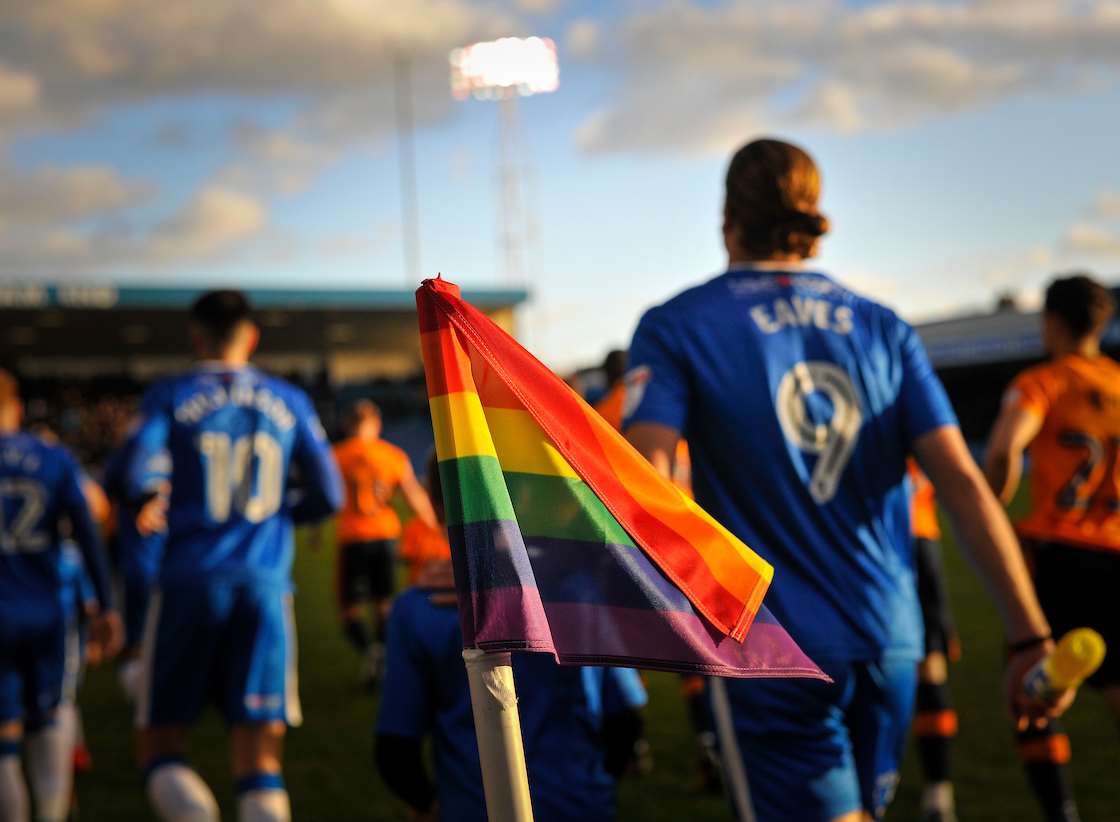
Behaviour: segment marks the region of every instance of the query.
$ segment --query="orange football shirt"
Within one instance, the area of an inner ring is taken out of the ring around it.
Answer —
[[[1030,513],[1016,525],[1021,535],[1031,539],[1063,542],[1086,547],[1120,551],[1120,364],[1106,356],[1087,357],[1072,355],[1024,371],[1012,384],[1005,396],[1004,402],[1038,416],[1043,425],[1031,445]]]
[[[346,491],[344,503],[337,520],[336,535],[339,542],[354,542],[397,538],[401,532],[401,522],[390,502],[409,466],[407,455],[399,448],[383,440],[367,441],[355,437],[335,445],[334,454]]]
[[[619,382],[604,395],[594,407],[597,412],[613,427],[617,430],[621,430],[625,400],[625,386],[623,382]]]
[[[399,556],[408,564],[408,585],[416,585],[427,563],[436,560],[450,560],[450,550],[446,532],[442,525],[439,529],[430,527],[418,517],[413,517],[404,528],[400,545]]]
[[[934,540],[940,539],[941,533],[938,519],[933,485],[914,459],[907,459],[907,468],[914,489],[911,501],[911,529],[913,537]]]

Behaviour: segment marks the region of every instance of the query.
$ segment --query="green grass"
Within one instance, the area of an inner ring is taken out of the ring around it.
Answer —
[[[297,820],[407,820],[404,807],[391,798],[375,773],[370,756],[376,704],[357,684],[357,661],[337,629],[332,587],[332,556],[301,551],[296,566],[301,688],[306,724],[290,734],[286,762],[287,779]],[[1017,765],[1000,695],[1002,636],[996,614],[958,552],[947,544],[946,563],[954,608],[965,649],[964,659],[951,669],[952,689],[961,720],[961,732],[955,751],[954,770],[961,819],[1040,820]],[[648,678],[651,702],[646,723],[657,766],[651,776],[626,780],[620,794],[620,820],[728,820],[723,800],[695,794],[695,750],[675,676],[655,673]],[[96,770],[79,785],[83,819],[124,821],[151,819],[133,758],[130,716],[110,670],[92,671],[81,698]],[[1085,821],[1120,819],[1120,797],[1116,790],[1117,738],[1099,696],[1086,690],[1066,721],[1074,746],[1074,768],[1079,800]],[[191,758],[217,794],[225,819],[236,819],[223,728],[210,714],[192,736]],[[912,750],[906,760],[900,792],[888,818],[895,820],[917,819],[920,779]]]

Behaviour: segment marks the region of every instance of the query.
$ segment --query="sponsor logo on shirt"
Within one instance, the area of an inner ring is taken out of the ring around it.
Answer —
[[[755,275],[743,278],[730,277],[727,281],[728,287],[734,297],[749,297],[762,293],[775,291],[779,289],[793,287],[820,295],[839,293],[844,289],[830,280],[811,275],[782,273],[771,275]]]

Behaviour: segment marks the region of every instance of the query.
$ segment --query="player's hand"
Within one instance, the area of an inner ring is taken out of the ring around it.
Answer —
[[[438,822],[439,816],[438,803],[433,803],[431,807],[426,811],[421,812],[413,809],[411,815],[412,822]]]
[[[164,533],[167,529],[167,519],[168,501],[162,494],[158,494],[143,505],[137,515],[136,526],[139,533],[146,537],[158,533]]]
[[[116,656],[123,646],[124,632],[121,617],[116,611],[107,611],[92,618],[90,622],[90,643],[99,647],[102,659],[110,659]]]
[[[87,664],[94,667],[100,664],[105,657],[101,644],[91,639],[87,641],[85,652],[85,660]]]
[[[1050,703],[1041,703],[1027,698],[1023,692],[1023,682],[1026,675],[1033,667],[1051,654],[1056,646],[1052,639],[1011,654],[1008,660],[1005,677],[1005,693],[1011,713],[1020,726],[1033,720],[1060,716],[1073,702],[1076,691],[1066,691],[1057,701]]]

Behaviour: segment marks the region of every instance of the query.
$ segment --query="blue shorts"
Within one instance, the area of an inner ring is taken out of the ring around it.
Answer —
[[[0,613],[0,723],[21,720],[27,728],[35,728],[50,720],[53,712],[64,700],[73,698],[80,666],[79,638],[75,619],[60,608],[34,623],[18,617],[11,619]]]
[[[871,663],[856,662],[818,663],[835,682],[801,679],[726,680],[742,760],[759,822],[822,822],[861,809],[879,819],[893,797],[910,722],[916,685],[917,660],[898,659]]]
[[[296,671],[296,640],[291,590],[288,584],[210,580],[203,583],[164,585],[153,591],[145,623],[141,655],[141,688],[136,710],[136,724],[140,728],[192,724],[208,704],[215,704],[229,724],[284,721],[293,726],[302,723]]]

